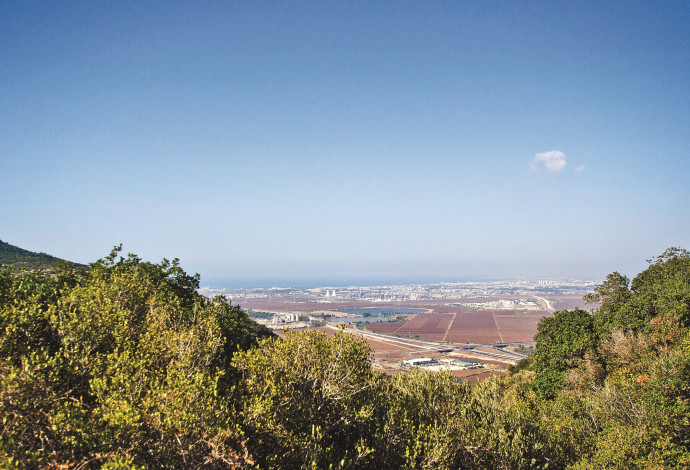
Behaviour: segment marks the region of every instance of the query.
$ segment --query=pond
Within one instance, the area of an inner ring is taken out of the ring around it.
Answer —
[[[356,316],[351,317],[328,318],[328,321],[335,323],[368,323],[387,322],[392,321],[390,318],[386,317],[368,316],[370,317]]]
[[[354,314],[352,315],[370,316],[374,317],[387,314],[409,314],[422,313],[426,311],[425,309],[403,308],[370,307],[372,308],[343,309],[338,311],[343,313]]]
[[[367,323],[384,322],[393,321],[384,315],[409,314],[422,313],[426,311],[425,309],[403,308],[398,308],[373,307],[369,308],[345,309],[337,311],[357,316],[349,317],[345,317],[329,319],[329,321],[334,322]]]

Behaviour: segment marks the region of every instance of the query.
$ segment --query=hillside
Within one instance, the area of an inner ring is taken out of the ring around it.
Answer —
[[[21,270],[52,270],[61,262],[66,261],[59,258],[43,253],[38,253],[23,249],[0,240],[0,267],[11,266]]]

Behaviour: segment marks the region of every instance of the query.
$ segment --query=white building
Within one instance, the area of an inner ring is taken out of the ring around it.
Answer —
[[[403,363],[404,365],[413,366],[418,366],[432,364],[436,362],[433,358],[416,358],[412,359],[404,360]]]

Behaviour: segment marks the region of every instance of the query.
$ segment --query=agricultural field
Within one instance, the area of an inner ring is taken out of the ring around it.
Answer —
[[[513,311],[511,312],[495,312],[494,316],[499,334],[500,332],[501,342],[523,342],[532,340],[537,331],[537,323],[545,316],[552,316],[551,312],[546,312],[542,311],[536,312],[527,312]]]
[[[433,313],[425,313],[412,315],[409,320],[400,325],[392,334],[409,337],[416,337],[426,339],[433,341],[445,341],[445,337],[454,316],[453,314]],[[376,331],[377,324],[371,324],[366,327],[372,331]]]
[[[475,311],[471,312],[462,312],[455,315],[446,335],[446,341],[453,343],[473,343],[486,344],[500,342],[502,341],[494,316],[493,311]],[[532,340],[530,338],[525,340]]]
[[[489,344],[511,342],[527,342],[532,341],[539,321],[542,317],[552,315],[546,311],[493,311],[461,311],[457,313],[424,313],[411,315],[406,322],[373,323],[366,326],[366,330],[378,333],[443,342],[451,344]]]
[[[570,294],[556,295],[523,295],[519,298],[533,301],[525,308],[505,308],[515,296],[499,295],[441,299],[412,300],[391,302],[375,302],[362,299],[331,299],[324,301],[323,296],[286,294],[277,293],[254,298],[247,296],[239,300],[244,309],[263,313],[261,321],[269,326],[271,315],[284,316],[289,313],[298,313],[301,318],[317,319],[316,326],[308,327],[331,334],[341,328],[364,338],[372,349],[372,360],[375,367],[386,374],[405,373],[410,368],[403,362],[410,359],[425,358],[433,359],[434,363],[428,370],[438,370],[445,361],[465,361],[478,364],[476,368],[451,367],[451,371],[459,380],[478,381],[499,374],[505,374],[508,366],[525,356],[513,353],[519,345],[529,346],[532,342],[539,322],[543,317],[553,315],[553,310],[580,308],[590,309],[597,306],[584,303],[581,295]],[[288,329],[309,326],[309,320],[277,326],[275,332],[281,336],[285,334],[280,328]],[[419,309],[419,313],[397,313],[405,309]],[[356,311],[368,309],[377,313],[362,315]],[[389,312],[379,314],[383,309]]]

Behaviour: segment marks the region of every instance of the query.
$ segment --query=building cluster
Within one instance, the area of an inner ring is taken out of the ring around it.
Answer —
[[[319,303],[328,303],[352,300],[375,302],[384,302],[470,298],[474,299],[502,295],[530,295],[542,293],[559,294],[581,293],[593,290],[601,282],[588,280],[500,280],[498,281],[475,281],[469,282],[371,286],[357,286],[302,288],[278,288],[234,289],[202,288],[199,292],[210,297],[221,295],[236,303],[246,299],[294,296],[307,301]]]
[[[532,309],[536,309],[540,308],[539,304],[533,300],[527,299],[521,299],[509,300],[501,299],[503,300],[484,302],[463,302],[453,304],[459,306],[480,309]]]
[[[300,321],[298,313],[286,313],[284,314],[280,314],[274,315],[270,322],[273,324],[279,324],[292,323]]]

